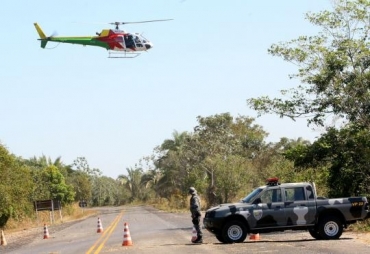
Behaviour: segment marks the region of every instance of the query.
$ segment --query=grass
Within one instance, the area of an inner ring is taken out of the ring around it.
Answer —
[[[53,212],[49,211],[41,211],[35,212],[34,216],[30,217],[20,218],[16,219],[12,218],[9,219],[4,229],[5,229],[9,232],[15,232],[28,229],[45,226],[43,224],[50,225],[56,225],[71,221],[77,220],[94,215],[98,212],[88,209],[81,209],[76,202],[75,204],[69,205],[62,208],[61,213],[61,217],[59,210]],[[54,217],[54,223],[50,220]]]
[[[358,221],[355,223],[350,225],[348,228],[349,231],[360,232],[370,232],[370,220],[368,219],[363,221]]]

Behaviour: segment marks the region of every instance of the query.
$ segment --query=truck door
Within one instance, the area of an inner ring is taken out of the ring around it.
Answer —
[[[284,208],[284,203],[283,201],[280,186],[275,188],[270,188],[266,190],[261,194],[260,199],[260,203],[255,207],[253,211],[253,215],[256,220],[256,228],[262,228],[275,227],[284,226],[286,219]]]
[[[314,224],[314,220],[316,211],[316,205],[314,199],[310,199],[312,191],[311,187],[311,194],[308,190],[307,192],[305,187],[302,186],[298,187],[284,188],[285,194],[285,198],[284,207],[287,221],[286,222],[286,226],[298,225],[296,226],[303,225],[309,225]]]

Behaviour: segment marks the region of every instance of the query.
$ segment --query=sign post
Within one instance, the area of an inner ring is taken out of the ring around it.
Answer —
[[[62,207],[61,206],[61,202],[58,200],[40,200],[38,201],[34,201],[34,208],[36,212],[37,216],[37,220],[38,218],[38,211],[49,211],[50,213],[50,219],[51,223],[53,223],[55,222],[54,215],[54,210],[59,210],[60,218],[62,221],[62,215],[61,211]]]

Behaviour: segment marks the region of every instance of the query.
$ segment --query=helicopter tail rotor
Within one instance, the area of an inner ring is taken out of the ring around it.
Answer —
[[[41,48],[45,48],[48,41],[48,38],[40,27],[37,23],[34,23],[34,25],[38,33],[40,38],[39,39],[41,42]]]
[[[42,41],[41,42],[41,48],[45,48],[47,43],[50,39],[56,35],[57,35],[56,31],[54,31],[52,35],[48,36],[47,37],[41,28],[38,24],[39,23],[34,23],[34,25],[38,33],[40,38],[38,40]]]

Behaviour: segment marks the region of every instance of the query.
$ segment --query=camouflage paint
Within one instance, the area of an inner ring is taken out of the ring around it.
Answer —
[[[265,191],[273,189],[281,189],[283,200],[279,202],[253,204],[251,203],[242,203],[222,204],[207,210],[203,222],[206,229],[212,233],[217,234],[221,233],[224,222],[232,215],[235,220],[244,221],[250,231],[256,232],[266,230],[272,231],[276,230],[293,229],[296,227],[304,228],[316,226],[318,222],[316,219],[326,211],[330,211],[330,214],[335,214],[334,211],[341,213],[348,224],[352,223],[359,219],[363,219],[367,216],[369,211],[365,209],[368,203],[366,197],[356,197],[329,199],[325,198],[316,198],[312,186],[308,183],[291,183],[289,184],[283,184],[276,186],[264,186],[258,187],[264,189],[252,200],[256,200],[262,196]],[[289,201],[285,195],[287,189],[293,189],[303,187],[305,191],[305,199],[297,201]],[[289,213],[287,209],[292,210]],[[277,212],[281,213],[277,216]]]

